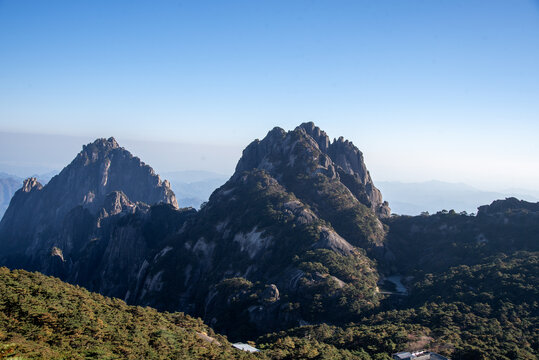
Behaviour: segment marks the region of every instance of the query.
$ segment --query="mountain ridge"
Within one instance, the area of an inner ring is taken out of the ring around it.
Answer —
[[[289,132],[275,127],[264,139],[254,141],[246,147],[231,178],[213,192],[201,209],[177,208],[168,183],[160,180],[151,168],[120,147],[112,137],[86,145],[73,161],[44,187],[35,179],[26,179],[0,227],[0,264],[40,271],[106,295],[124,299],[129,304],[148,305],[164,311],[184,311],[200,318],[231,339],[243,340],[278,331],[278,340],[268,345],[281,355],[293,350],[295,334],[307,332],[324,344],[343,350],[355,350],[363,359],[370,359],[364,349],[374,353],[392,353],[397,343],[412,347],[412,338],[431,345],[448,355],[454,353],[465,359],[476,359],[473,354],[504,352],[504,359],[515,353],[534,354],[533,326],[520,326],[504,302],[510,301],[517,307],[513,311],[528,324],[533,323],[537,313],[536,291],[528,285],[535,282],[539,205],[511,198],[491,203],[474,216],[447,211],[413,217],[392,215],[364,164],[362,153],[354,144],[341,138],[330,141],[328,135],[311,123],[304,123]],[[500,344],[482,342],[491,315],[501,324],[496,329],[501,344],[521,345],[520,353]],[[447,294],[448,304],[432,294],[438,282],[471,302],[470,306]],[[468,287],[483,276],[500,280],[481,284],[481,294],[474,294]],[[395,295],[390,279],[397,279],[406,290]],[[494,314],[482,302],[497,298]],[[42,196],[56,193],[58,198],[47,204]],[[331,341],[330,333],[342,334],[342,341]],[[472,321],[480,321],[482,328],[469,328]],[[24,220],[32,211],[38,211],[34,219]],[[64,190],[72,197],[63,202]],[[512,293],[524,294],[522,299]]]

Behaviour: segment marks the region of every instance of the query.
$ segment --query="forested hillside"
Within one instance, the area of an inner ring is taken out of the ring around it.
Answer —
[[[119,299],[109,298],[40,274],[17,270],[12,271],[0,267],[0,358],[8,358],[16,356],[27,359],[83,359],[88,358],[111,359],[166,359],[175,358],[198,359],[244,359],[253,358],[250,354],[234,349],[224,337],[217,335],[200,320],[181,313],[161,313],[147,307],[129,306]]]

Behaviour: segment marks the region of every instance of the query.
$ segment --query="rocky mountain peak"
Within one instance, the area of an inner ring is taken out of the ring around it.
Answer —
[[[274,127],[273,129],[269,131],[266,137],[267,138],[280,139],[286,135],[286,131],[283,129],[279,127]]]
[[[108,139],[100,139],[83,146],[82,150],[70,164],[43,186],[34,178],[25,179],[22,189],[16,192],[0,224],[0,246],[10,247],[17,251],[23,249],[28,252],[46,245],[42,234],[47,234],[47,241],[61,238],[66,224],[70,222],[75,213],[83,213],[100,219],[123,212],[134,212],[138,209],[145,210],[151,205],[162,203],[178,208],[177,201],[168,181],[162,181],[152,168],[123,148],[112,137]]]
[[[345,140],[342,136],[332,142],[329,150],[329,154],[339,167],[349,174],[356,175],[360,178],[362,183],[365,184],[371,180],[364,162],[363,154],[352,142]]]
[[[24,180],[23,185],[21,189],[22,192],[28,193],[35,189],[40,190],[44,187],[38,181],[36,177],[31,177]]]
[[[104,138],[99,138],[97,139],[93,142],[89,144],[83,146],[83,148],[92,148],[105,149],[109,149],[107,150],[118,148],[120,147],[118,143],[114,137],[109,137],[108,139]]]
[[[319,147],[322,152],[326,153],[328,149],[330,144],[330,140],[326,133],[323,131],[312,122],[306,122],[298,126],[298,129],[304,129],[305,133],[315,140]]]
[[[79,159],[87,163],[98,161],[98,160],[107,158],[111,152],[118,149],[125,150],[119,146],[118,142],[112,137],[108,138],[109,139],[101,138],[97,139],[93,142],[82,146],[82,150],[77,156],[75,160]]]
[[[302,174],[310,177],[321,173],[332,180],[340,180],[352,193],[359,201],[372,209],[381,217],[389,216],[390,210],[387,203],[383,201],[380,191],[375,187],[364,162],[363,154],[351,141],[345,140],[342,136],[332,142],[326,133],[312,122],[300,124],[294,131],[285,132],[282,128],[273,128],[264,139],[253,141],[244,151],[242,156],[237,165],[234,177],[238,178],[242,172],[257,169],[264,170],[277,179]]]
[[[59,176],[62,181],[54,179],[50,183],[64,182],[63,186],[68,186],[76,196],[75,201],[94,211],[100,209],[106,195],[114,191],[122,191],[130,200],[143,202],[147,204],[166,203],[178,208],[177,201],[168,181],[162,181],[152,168],[120,146],[114,137],[102,138],[84,146],[72,163],[65,168]]]

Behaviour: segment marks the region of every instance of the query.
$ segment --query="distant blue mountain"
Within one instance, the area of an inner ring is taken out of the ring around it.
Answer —
[[[484,191],[462,183],[452,183],[432,180],[434,181],[410,183],[387,181],[377,181],[376,186],[381,190],[384,200],[388,201],[393,213],[405,215],[417,215],[425,211],[432,213],[442,210],[454,210],[458,212],[465,211],[469,213],[476,213],[478,206],[488,204],[495,200],[513,197],[533,202],[539,201],[535,192],[521,189],[516,189],[499,192]]]
[[[9,205],[10,200],[16,190],[20,188],[22,184],[23,179],[21,178],[4,173],[0,173],[0,220]]]

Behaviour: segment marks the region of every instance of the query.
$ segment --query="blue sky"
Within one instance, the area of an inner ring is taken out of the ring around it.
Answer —
[[[484,188],[517,187],[539,188],[539,1],[508,1],[400,1],[300,1],[59,1],[0,0],[0,142],[0,170],[10,166],[54,168],[71,160],[82,144],[98,137],[115,136],[121,144],[161,171],[201,168],[230,174],[243,148],[253,139],[263,137],[274,125],[290,129],[305,121],[313,121],[333,137],[344,135],[361,148],[375,180],[420,181],[434,179],[465,182]]]

